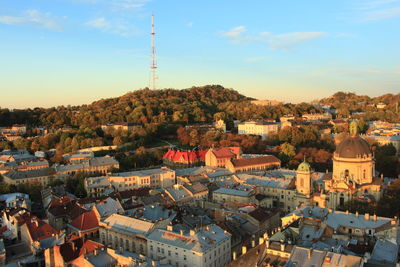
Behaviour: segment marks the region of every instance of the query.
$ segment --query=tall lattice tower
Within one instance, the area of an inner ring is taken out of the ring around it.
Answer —
[[[151,20],[152,24],[152,28],[151,35],[152,36],[151,41],[151,56],[150,71],[150,75],[149,88],[154,90],[155,89],[157,88],[156,83],[157,78],[158,80],[157,69],[157,65],[155,49],[155,35],[154,18],[154,14],[152,14]]]

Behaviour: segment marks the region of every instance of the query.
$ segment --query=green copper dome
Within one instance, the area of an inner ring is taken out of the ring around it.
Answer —
[[[303,163],[300,163],[297,170],[303,172],[309,172],[311,171],[311,167],[309,163],[305,161],[301,162]]]

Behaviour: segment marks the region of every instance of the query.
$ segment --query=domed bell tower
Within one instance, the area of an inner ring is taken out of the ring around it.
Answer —
[[[311,178],[312,172],[310,164],[304,160],[301,164],[300,163],[296,172],[296,188],[297,192],[302,194],[308,197],[310,197],[312,192],[312,182]]]

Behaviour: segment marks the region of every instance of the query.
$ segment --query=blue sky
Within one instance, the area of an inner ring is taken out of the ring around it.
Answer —
[[[218,84],[235,89],[246,95],[261,99],[273,99],[294,102],[307,101],[328,96],[339,90],[348,91],[374,96],[386,93],[398,93],[400,86],[400,0],[273,1],[269,0],[236,1],[220,0],[186,1],[164,0],[0,0],[0,107],[16,108],[90,103],[101,98],[114,97],[149,85],[150,43],[150,28],[151,12],[155,13],[156,31],[156,45],[160,88],[186,88],[199,85]]]

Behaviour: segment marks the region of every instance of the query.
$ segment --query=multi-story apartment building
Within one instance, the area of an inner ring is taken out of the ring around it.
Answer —
[[[124,172],[110,174],[107,176],[86,178],[84,184],[86,190],[90,196],[98,196],[102,194],[107,188],[113,188],[117,191],[122,191],[141,188],[145,187],[154,188],[164,188],[169,187],[175,184],[175,171],[165,167],[160,168],[136,171]]]
[[[166,230],[162,229],[157,229],[150,233],[147,238],[147,247],[148,255],[155,260],[159,260],[164,259],[171,265],[182,267],[196,266],[197,267],[210,267],[208,266],[219,267],[226,266],[226,264],[230,262],[231,256],[231,235],[216,225],[210,225],[196,230],[195,228],[188,233],[181,230],[178,232],[173,230],[172,226],[168,226]]]
[[[112,169],[118,169],[119,165],[118,161],[112,157],[106,156],[104,157],[95,157],[79,163],[67,165],[62,165],[56,166],[57,175],[61,178],[63,178],[70,175],[74,175],[78,173],[101,173],[105,175]]]
[[[46,185],[55,178],[56,173],[54,168],[43,168],[39,169],[24,171],[19,171],[13,170],[3,174],[4,182],[8,184],[18,185],[21,184],[36,184],[44,186]]]
[[[117,214],[113,214],[106,219],[99,221],[100,242],[114,249],[117,249],[121,251],[125,251],[124,250],[140,254],[147,255],[147,236],[153,229],[155,225],[154,223],[126,216]]]
[[[239,134],[250,135],[258,135],[265,139],[269,134],[274,132],[277,133],[279,129],[279,123],[273,122],[264,122],[249,121],[238,124],[238,132]]]

